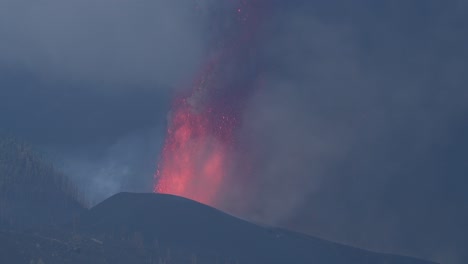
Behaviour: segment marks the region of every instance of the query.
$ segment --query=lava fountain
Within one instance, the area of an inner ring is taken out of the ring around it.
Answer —
[[[232,163],[236,140],[235,133],[240,124],[240,120],[242,104],[252,86],[253,72],[246,60],[252,56],[252,42],[257,19],[258,1],[250,0],[241,0],[231,7],[230,16],[216,16],[225,19],[230,19],[228,28],[220,29],[221,41],[217,41],[211,51],[212,56],[201,70],[193,85],[191,92],[178,97],[173,104],[169,119],[166,138],[159,162],[155,178],[154,192],[172,194],[189,198],[213,206],[217,206],[224,185],[227,181]]]
[[[214,204],[216,196],[229,167],[229,150],[232,145],[232,134],[235,127],[235,120],[228,116],[219,116],[213,109],[206,107],[199,109],[193,105],[189,99],[183,98],[178,100],[177,105],[171,117],[166,140],[157,173],[158,181],[154,191],[161,193],[168,193],[187,197],[208,204]]]

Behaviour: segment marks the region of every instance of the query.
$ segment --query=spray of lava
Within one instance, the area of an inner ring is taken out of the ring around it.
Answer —
[[[252,30],[255,26],[255,1],[240,0],[236,6],[232,6],[229,29],[221,29],[222,40],[216,49],[213,56],[202,70],[199,76],[194,83],[192,90],[189,94],[177,98],[174,103],[170,114],[166,138],[158,166],[154,191],[158,193],[167,193],[186,197],[209,205],[216,206],[230,170],[233,152],[235,145],[235,130],[239,125],[241,102],[246,95],[251,77],[247,74],[248,70],[239,68],[245,67],[245,60],[239,59],[247,56],[251,47],[250,43],[254,34]]]
[[[221,186],[223,180],[226,176],[229,165],[229,150],[232,146],[233,132],[236,126],[236,119],[210,103],[209,93],[212,89],[211,85],[213,81],[209,77],[213,75],[213,67],[203,71],[202,77],[197,82],[196,87],[189,96],[179,98],[174,102],[173,111],[170,115],[167,136],[156,176],[158,180],[154,190],[159,193],[168,193],[187,197],[208,204],[214,204],[217,193]]]

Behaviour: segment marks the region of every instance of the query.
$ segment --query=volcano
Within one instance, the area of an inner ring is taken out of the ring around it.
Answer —
[[[225,263],[217,261],[225,260],[229,263],[274,263],[359,264],[427,264],[431,262],[406,257],[384,254],[380,254],[343,245],[278,228],[256,225],[195,201],[172,195],[158,194],[148,194],[120,193],[108,199],[90,210],[79,219],[81,232],[104,238],[103,244],[107,243],[106,239],[110,238],[135,234],[141,235],[141,248],[150,248],[157,244],[158,251],[165,252],[171,250],[174,263],[185,263],[180,255],[187,254],[198,257],[199,263]],[[175,262],[178,257],[181,262]]]
[[[198,202],[177,196],[165,194],[129,193],[118,193],[94,207],[86,210],[71,222],[62,226],[52,225],[43,225],[39,228],[22,231],[16,231],[0,228],[0,263],[18,264],[23,263],[73,264],[88,263],[109,263],[122,264],[126,263],[171,264],[201,263],[206,264],[224,263],[237,264],[307,263],[324,264],[430,264],[430,262],[413,258],[372,252],[332,242],[279,228],[254,224]]]

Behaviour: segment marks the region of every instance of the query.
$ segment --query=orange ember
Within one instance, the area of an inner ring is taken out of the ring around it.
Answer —
[[[250,43],[255,25],[255,7],[252,3],[258,4],[256,0],[241,0],[238,7],[230,11],[235,23],[218,23],[222,26],[227,25],[231,27],[223,29],[222,40],[217,43],[212,56],[196,81],[191,94],[176,100],[169,121],[168,128],[163,150],[159,161],[154,192],[172,194],[189,198],[215,207],[222,199],[220,191],[228,179],[228,171],[231,166],[230,162],[233,158],[233,132],[239,125],[237,120],[240,115],[241,102],[246,95],[249,88],[250,75],[241,69],[249,69],[247,63],[241,59],[250,56],[252,48]]]
[[[155,188],[155,192],[172,194],[182,196],[207,204],[214,205],[217,193],[228,168],[227,151],[228,145],[224,138],[218,135],[227,135],[232,128],[225,122],[221,122],[219,126],[213,126],[213,119],[217,119],[209,111],[204,111],[198,112],[186,100],[182,100],[173,114],[169,127],[166,141],[157,173],[158,182]],[[227,118],[223,115],[222,120]]]

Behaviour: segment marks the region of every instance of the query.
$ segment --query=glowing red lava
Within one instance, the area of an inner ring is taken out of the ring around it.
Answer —
[[[203,109],[199,110],[192,106],[187,99],[183,99],[178,102],[177,108],[174,111],[167,133],[167,137],[158,169],[157,174],[158,182],[155,188],[155,192],[162,193],[167,193],[182,196],[208,204],[213,204],[227,169],[229,167],[228,160],[229,137],[234,127],[232,123],[228,122],[228,116],[220,117],[222,122],[214,122],[217,117],[213,113],[210,109]],[[217,123],[220,126],[213,126]]]
[[[169,120],[166,138],[158,166],[154,192],[172,194],[189,198],[215,207],[223,184],[231,166],[234,131],[238,125],[238,113],[235,109],[238,102],[231,102],[238,99],[229,99],[238,84],[231,84],[232,80],[241,79],[225,69],[239,66],[238,53],[242,53],[244,48],[252,35],[252,25],[246,25],[246,18],[249,14],[246,10],[250,5],[248,1],[242,0],[239,7],[234,8],[235,19],[241,24],[238,34],[225,37],[229,42],[216,52],[219,56],[210,60],[206,68],[202,69],[200,76],[196,82],[191,93],[187,96],[183,96],[175,101]],[[231,90],[223,95],[224,91]],[[234,107],[229,106],[230,101]]]

